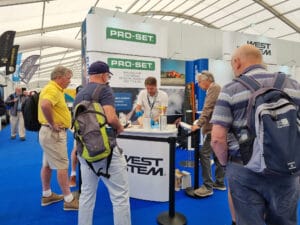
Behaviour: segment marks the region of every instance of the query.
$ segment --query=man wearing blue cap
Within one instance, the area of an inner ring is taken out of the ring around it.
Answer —
[[[112,156],[108,172],[111,176],[108,178],[102,176],[98,177],[90,168],[85,160],[78,155],[78,159],[81,164],[81,171],[82,183],[79,204],[78,225],[93,225],[93,214],[95,206],[96,196],[99,178],[101,178],[103,182],[106,186],[109,192],[113,207],[114,221],[114,225],[131,225],[128,182],[127,166],[125,158],[121,149],[117,145],[115,137],[110,137],[113,141],[111,142]],[[112,74],[109,69],[109,67],[105,62],[97,61],[90,65],[88,70],[89,78],[89,82],[77,95],[74,102],[74,107],[83,100],[92,100],[92,96],[94,91],[98,86],[102,86],[99,96],[99,102],[102,106],[106,116],[107,122],[116,132],[118,134],[123,132],[124,128],[120,123],[115,110],[113,89],[107,84]],[[95,169],[106,168],[107,163],[107,159],[104,159],[98,162],[92,164]],[[81,152],[79,145],[77,151]]]

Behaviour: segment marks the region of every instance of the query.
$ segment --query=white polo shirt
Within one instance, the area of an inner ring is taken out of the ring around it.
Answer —
[[[144,117],[149,117],[154,118],[159,116],[161,112],[161,107],[167,107],[168,105],[168,96],[166,92],[159,90],[155,96],[150,96],[147,92],[147,90],[141,90],[139,94],[137,100],[137,104],[141,106],[143,111],[144,111]]]

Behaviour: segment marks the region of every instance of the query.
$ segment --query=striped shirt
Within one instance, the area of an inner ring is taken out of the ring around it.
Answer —
[[[236,81],[233,81],[223,87],[219,96],[212,116],[211,123],[220,125],[229,129],[229,133],[231,129],[239,133],[239,130],[247,125],[247,107],[251,92],[245,87],[240,83]],[[247,76],[252,76],[256,80],[263,86],[273,86],[275,74],[269,73],[263,66],[259,65],[254,65],[247,68],[243,74]],[[283,84],[284,90],[300,107],[300,84],[296,81],[287,77],[284,86]]]

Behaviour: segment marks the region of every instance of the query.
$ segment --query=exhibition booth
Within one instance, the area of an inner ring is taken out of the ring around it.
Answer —
[[[295,65],[284,65],[284,62],[292,61],[296,57],[300,58],[299,44],[258,36],[229,32],[163,21],[149,18],[145,21],[144,17],[119,12],[116,16],[113,11],[93,7],[82,24],[82,84],[88,83],[87,69],[92,62],[99,60],[107,62],[113,74],[110,81],[110,86],[114,89],[115,95],[116,112],[126,114],[126,119],[135,124],[134,110],[137,96],[140,90],[144,89],[144,80],[149,76],[154,76],[158,82],[158,88],[167,92],[169,99],[167,115],[183,114],[185,120],[187,110],[195,115],[202,109],[205,97],[205,92],[200,90],[196,82],[196,74],[204,70],[208,70],[214,74],[216,83],[223,86],[232,80],[230,57],[235,48],[243,44],[249,43],[254,45],[260,49],[264,57],[265,62],[271,71],[281,70],[299,81],[300,68]],[[117,141],[124,150],[128,165],[130,196],[139,199],[155,201],[168,201],[169,173],[169,160],[168,143],[143,140],[147,137],[157,137],[161,138],[176,137],[177,129],[169,124],[166,130],[138,128],[134,126],[125,130],[124,136],[138,137],[134,140],[120,137]],[[193,87],[192,91],[188,88]],[[194,100],[190,101],[195,96]]]

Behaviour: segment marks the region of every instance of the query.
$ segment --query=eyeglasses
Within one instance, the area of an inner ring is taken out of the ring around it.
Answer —
[[[106,73],[107,76],[109,80],[111,79],[111,75],[108,73]]]

